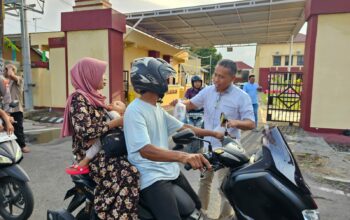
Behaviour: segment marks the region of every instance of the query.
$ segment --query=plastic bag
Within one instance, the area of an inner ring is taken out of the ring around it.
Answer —
[[[185,122],[186,120],[186,106],[183,104],[181,99],[180,98],[175,106],[173,115],[174,115],[175,119],[176,118],[180,121]]]

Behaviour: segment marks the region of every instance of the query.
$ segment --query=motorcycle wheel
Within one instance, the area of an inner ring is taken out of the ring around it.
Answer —
[[[34,205],[34,201],[32,192],[27,182],[23,182],[11,177],[8,177],[0,180],[0,193],[4,196],[5,200],[0,206],[0,216],[7,220],[24,220],[28,219],[31,215],[33,210]]]

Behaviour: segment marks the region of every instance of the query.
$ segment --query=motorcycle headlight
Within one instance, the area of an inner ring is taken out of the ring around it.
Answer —
[[[12,164],[12,163],[11,159],[8,158],[0,155],[0,164]]]
[[[18,161],[22,158],[22,152],[20,147],[18,147],[16,151],[15,161],[17,162]]]
[[[304,219],[305,220],[320,220],[319,212],[316,210],[306,210],[302,211],[302,212]]]

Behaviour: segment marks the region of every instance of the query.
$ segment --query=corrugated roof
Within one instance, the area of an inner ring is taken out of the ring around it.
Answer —
[[[296,35],[304,23],[304,10],[305,0],[245,0],[233,2],[191,7],[152,11],[132,13],[127,14],[127,24],[151,35],[173,45],[180,46],[205,47],[217,45],[224,45],[250,43],[280,43],[289,41],[291,35]]]

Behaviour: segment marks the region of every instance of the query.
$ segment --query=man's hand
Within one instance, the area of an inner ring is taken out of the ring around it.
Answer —
[[[7,123],[6,126],[6,130],[8,135],[12,135],[14,132],[14,128],[12,124],[11,123]]]
[[[12,116],[9,116],[9,120],[11,124],[15,123],[16,122]]]
[[[227,125],[228,128],[237,128],[243,130],[251,130],[255,128],[255,122],[251,120],[247,119],[243,120],[228,120]]]
[[[185,153],[181,159],[180,162],[184,164],[190,164],[193,170],[199,169],[203,170],[205,168],[209,170],[213,169],[212,168],[211,165],[207,159],[201,154],[191,154]]]
[[[225,123],[227,123],[227,127],[230,128],[237,128],[239,126],[240,122],[239,120],[229,120]]]
[[[16,76],[16,67],[14,65],[10,64],[8,64],[7,66],[6,64],[5,70],[6,68],[5,74],[6,72],[5,77],[7,77],[17,82],[18,82],[19,78],[20,77]]]
[[[171,102],[170,103],[171,106],[175,106],[178,102],[178,99],[176,99]]]

